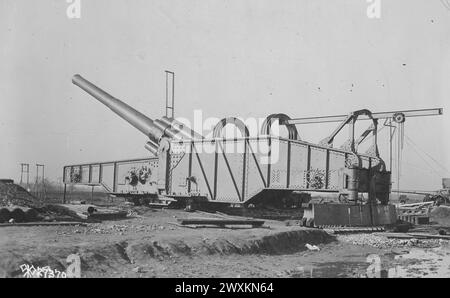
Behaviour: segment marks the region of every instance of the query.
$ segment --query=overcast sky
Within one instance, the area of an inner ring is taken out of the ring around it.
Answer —
[[[68,3],[64,0],[0,0],[0,177],[19,179],[21,161],[32,164],[32,179],[35,173],[34,163],[45,163],[47,176],[53,181],[61,176],[63,164],[142,157],[148,154],[143,147],[147,138],[71,83],[71,77],[78,73],[152,118],[159,118],[164,114],[165,69],[176,71],[176,115],[192,119],[194,109],[201,109],[204,117],[262,117],[275,112],[287,113],[292,117],[344,114],[362,108],[378,111],[443,107],[447,109],[444,116],[407,119],[404,129],[409,140],[404,146],[402,188],[419,189],[440,188],[441,177],[450,176],[450,124],[450,5],[448,0],[381,0],[381,18],[369,19],[366,12],[369,3],[365,0],[251,0],[214,1],[82,0],[81,19],[69,19],[66,14]],[[331,133],[335,125],[299,126],[300,135],[305,140],[317,142]],[[380,148],[386,160],[387,129],[380,132]]]

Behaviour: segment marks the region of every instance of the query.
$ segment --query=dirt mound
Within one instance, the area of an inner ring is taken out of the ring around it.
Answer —
[[[335,239],[325,232],[320,230],[294,230],[284,232],[272,233],[266,236],[249,238],[235,237],[211,239],[204,238],[200,241],[196,241],[192,239],[165,239],[160,241],[121,243],[127,258],[133,261],[144,261],[150,258],[171,258],[175,256],[192,256],[213,255],[217,254],[222,255],[240,254],[239,255],[259,254],[278,255],[278,254],[291,253],[306,250],[305,243],[313,244],[328,243]]]
[[[59,221],[78,221],[82,219],[73,211],[62,206],[54,205],[45,205],[22,187],[14,183],[13,180],[0,179],[0,223],[8,222],[11,218],[18,222],[25,222],[45,220],[50,221],[56,220]]]
[[[16,184],[14,184],[12,180],[0,180],[0,207],[21,206],[19,207],[37,208],[42,207],[42,204],[32,195],[28,192],[22,187]]]
[[[83,221],[84,219],[78,214],[73,210],[72,210],[65,206],[60,205],[48,204],[43,207],[36,209],[42,215],[48,217],[52,220],[59,221]]]
[[[64,259],[71,254],[78,254],[81,259],[81,268],[83,276],[98,276],[107,272],[115,271],[124,272],[125,268],[145,264],[164,261],[171,262],[187,258],[202,258],[210,256],[249,255],[281,255],[287,253],[292,253],[306,250],[305,243],[318,245],[332,242],[335,238],[322,230],[299,229],[280,232],[270,232],[262,236],[248,237],[220,237],[216,238],[176,237],[152,237],[153,239],[145,239],[100,243],[90,246],[85,243],[57,248],[50,244],[40,246],[36,249],[30,250],[26,253],[21,253],[16,250],[5,250],[0,253],[0,277],[17,277],[23,275],[18,269],[21,264],[31,264],[39,266],[48,265],[62,271],[67,265]]]

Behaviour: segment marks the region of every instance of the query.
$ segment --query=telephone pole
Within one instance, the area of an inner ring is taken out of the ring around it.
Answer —
[[[36,164],[36,176],[35,189],[35,193],[36,197],[41,199],[45,199],[46,195],[45,182],[45,165],[41,164]]]
[[[26,190],[28,191],[30,190],[29,185],[29,164],[27,163],[21,163],[21,169],[20,184],[22,187],[25,186],[24,183],[24,175],[26,178]]]

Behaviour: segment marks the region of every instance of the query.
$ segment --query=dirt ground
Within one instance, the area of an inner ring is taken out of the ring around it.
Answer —
[[[189,213],[182,210],[140,208],[134,208],[132,216],[126,219],[99,223],[89,223],[85,226],[64,226],[0,227],[0,277],[22,277],[21,264],[45,267],[64,271],[67,267],[66,257],[75,253],[81,257],[81,277],[293,277],[355,277],[374,276],[368,271],[373,261],[378,262],[374,272],[381,276],[393,275],[418,277],[435,276],[441,277],[450,276],[450,250],[447,241],[389,242],[381,236],[365,235],[332,236],[321,230],[286,225],[283,221],[266,220],[263,228],[223,228],[203,227],[195,229],[174,225],[178,218],[195,217],[218,217],[197,212]],[[307,250],[306,244],[317,245],[319,251]],[[375,245],[381,241],[389,245]]]

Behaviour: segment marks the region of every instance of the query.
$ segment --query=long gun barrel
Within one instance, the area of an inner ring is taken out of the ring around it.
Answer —
[[[109,94],[77,74],[72,78],[72,82],[109,108],[115,113],[147,136],[153,141],[159,143],[160,138],[164,135],[164,130],[154,124],[154,121],[146,116],[125,103]]]

